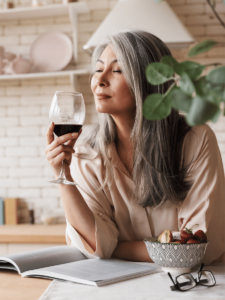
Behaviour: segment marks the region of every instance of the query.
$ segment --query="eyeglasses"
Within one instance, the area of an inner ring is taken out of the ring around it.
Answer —
[[[170,287],[172,291],[178,290],[181,291],[185,291],[189,290],[193,288],[197,285],[201,285],[209,287],[215,286],[216,282],[215,278],[212,272],[208,270],[202,270],[204,266],[204,264],[202,263],[198,272],[197,275],[196,279],[194,279],[192,275],[189,273],[184,273],[177,276],[174,281],[170,273],[168,273],[168,275],[173,283],[175,285]]]

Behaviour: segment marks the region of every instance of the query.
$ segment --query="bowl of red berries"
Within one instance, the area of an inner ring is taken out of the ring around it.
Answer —
[[[203,258],[208,244],[209,242],[206,235],[202,230],[198,230],[193,234],[193,227],[196,225],[193,225],[191,229],[185,228],[180,232],[172,232],[168,230],[163,231],[158,237],[153,237],[145,238],[144,241],[149,255],[152,260],[156,263],[162,267],[163,271],[173,273],[184,273],[191,272],[191,268],[196,267],[194,266],[199,265]]]

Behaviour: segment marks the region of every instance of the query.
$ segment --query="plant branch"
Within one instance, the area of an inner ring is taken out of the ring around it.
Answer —
[[[163,99],[164,98],[169,94],[169,93],[174,86],[175,86],[177,81],[176,81],[172,84],[171,85],[164,95]]]
[[[214,66],[218,66],[223,64],[221,63],[213,63],[211,64],[206,64],[205,67]]]
[[[206,0],[208,4],[211,8],[214,14],[224,28],[225,28],[225,24],[220,17],[216,11],[210,0]]]

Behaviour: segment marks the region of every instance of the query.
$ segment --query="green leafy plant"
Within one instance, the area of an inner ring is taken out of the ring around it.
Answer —
[[[165,94],[150,94],[145,100],[143,107],[143,114],[146,119],[151,120],[157,120],[165,118],[170,114],[172,108],[185,113],[186,122],[191,126],[202,124],[208,121],[216,123],[221,114],[220,105],[224,101],[224,117],[225,115],[225,66],[220,66],[213,69],[205,76],[202,76],[202,73],[207,66],[191,61],[177,62],[172,56],[165,56],[158,62],[149,64],[146,68],[146,75],[148,82],[154,85],[159,85],[171,80],[173,82],[168,90]],[[188,57],[192,57],[201,53],[208,51],[218,43],[212,40],[207,40],[194,46],[188,53]],[[215,15],[220,20],[221,24],[225,29],[225,25],[215,11],[215,2],[212,3],[211,0],[206,0],[211,7]],[[154,0],[160,2],[164,0]],[[216,66],[219,64],[215,64],[212,66]]]

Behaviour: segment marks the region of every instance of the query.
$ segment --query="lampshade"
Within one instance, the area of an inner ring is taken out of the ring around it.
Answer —
[[[158,37],[171,48],[180,48],[189,47],[190,44],[194,42],[194,39],[170,7],[165,1],[156,4],[154,0],[119,0],[85,45],[83,47],[85,50],[93,48],[97,45],[99,41],[103,40],[107,35],[122,31],[138,29],[147,31],[157,36]]]

